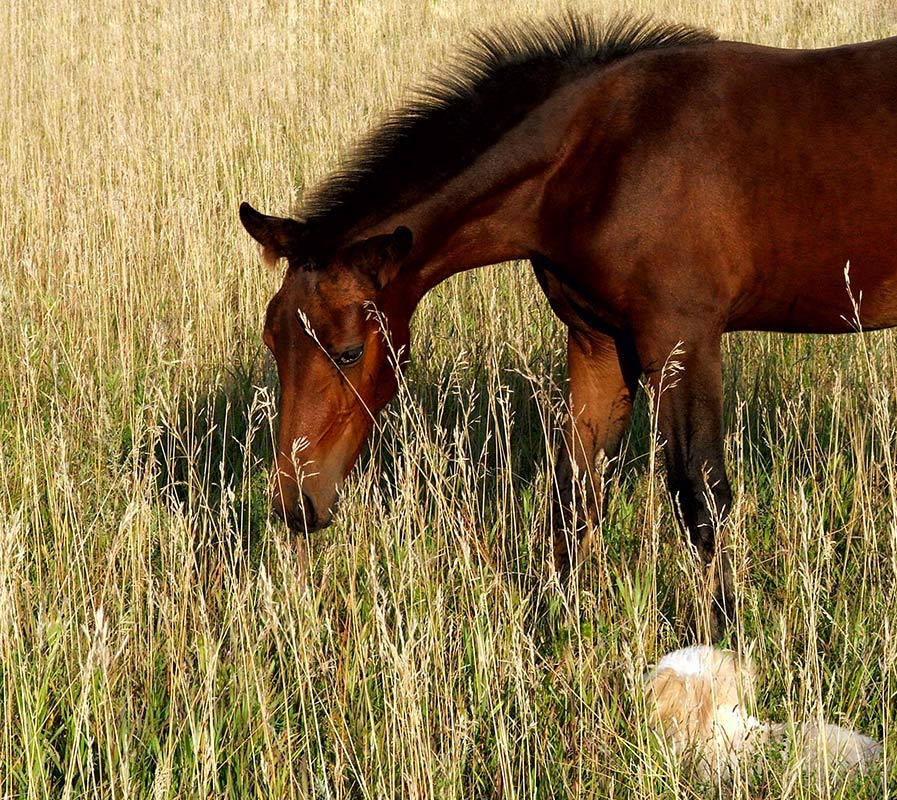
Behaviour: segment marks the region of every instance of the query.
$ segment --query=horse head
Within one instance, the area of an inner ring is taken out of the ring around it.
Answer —
[[[327,527],[332,520],[338,492],[373,427],[375,416],[395,395],[398,385],[397,371],[407,357],[410,313],[391,286],[401,264],[412,248],[412,234],[407,228],[369,237],[332,250],[313,247],[308,226],[300,220],[262,215],[244,202],[240,210],[241,222],[253,238],[261,244],[264,259],[269,265],[284,257],[288,263],[282,285],[267,307],[263,338],[276,362],[281,389],[277,450],[271,477],[273,510],[295,531],[308,532]]]

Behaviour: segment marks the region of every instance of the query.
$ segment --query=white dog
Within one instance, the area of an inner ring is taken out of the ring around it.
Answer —
[[[881,759],[881,745],[871,738],[835,725],[808,722],[793,728],[781,723],[762,723],[750,713],[755,701],[755,670],[751,661],[732,652],[707,646],[695,646],[669,653],[646,676],[646,693],[652,726],[666,741],[677,756],[687,758],[702,781],[730,783],[738,773],[738,759],[776,750],[786,755],[790,748],[789,740],[793,734],[793,751],[804,769],[812,775],[839,780],[854,772],[864,772]]]

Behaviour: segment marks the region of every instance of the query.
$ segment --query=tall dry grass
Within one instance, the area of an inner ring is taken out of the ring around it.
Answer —
[[[275,378],[259,341],[262,311],[280,276],[263,269],[235,214],[240,199],[282,213],[407,86],[440,61],[468,28],[556,10],[549,2],[195,2],[12,2],[0,9],[0,629],[0,794],[5,797],[540,797],[694,797],[697,790],[661,754],[646,729],[638,692],[645,663],[681,641],[695,590],[693,564],[676,534],[660,477],[649,468],[650,424],[643,408],[614,482],[608,515],[577,591],[563,597],[545,578],[545,530],[557,420],[563,411],[563,337],[523,265],[505,265],[454,279],[427,298],[416,319],[413,363],[404,386],[349,484],[338,524],[312,541],[311,575],[303,585],[292,541],[267,518],[263,485],[274,423]],[[746,335],[729,339],[726,372],[729,462],[737,492],[732,535],[744,631],[767,682],[763,716],[784,720],[823,714],[889,740],[895,711],[897,530],[894,452],[897,371],[892,334],[834,339]],[[629,9],[711,26],[727,36],[787,46],[814,46],[897,33],[891,2],[635,2]],[[749,796],[801,798],[819,794],[788,762],[763,766]],[[602,16],[619,8],[602,0],[571,4]],[[847,796],[880,797],[880,786],[848,786]]]

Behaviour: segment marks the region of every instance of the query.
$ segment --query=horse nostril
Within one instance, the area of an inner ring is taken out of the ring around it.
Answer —
[[[315,529],[317,520],[317,516],[314,504],[311,498],[305,492],[301,492],[302,510],[297,509],[301,515],[300,523],[306,530],[310,531]]]
[[[299,493],[294,487],[291,492],[289,487],[282,487],[278,486],[274,488],[271,500],[271,510],[275,516],[282,521],[286,522],[289,527],[294,527],[298,521],[301,525],[303,514],[300,506]]]
[[[300,490],[292,492],[283,492],[275,495],[272,502],[272,511],[279,518],[294,532],[300,532],[310,533],[328,525],[332,518],[329,508],[323,515],[319,514],[311,496]]]

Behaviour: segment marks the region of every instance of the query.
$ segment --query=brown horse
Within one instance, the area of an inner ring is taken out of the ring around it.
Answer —
[[[293,529],[310,531],[330,524],[338,488],[351,468],[378,412],[397,391],[396,364],[387,343],[406,358],[411,314],[425,293],[454,273],[498,262],[528,258],[552,308],[567,326],[570,418],[559,457],[555,563],[564,574],[600,508],[601,468],[618,450],[641,375],[654,390],[669,486],[682,524],[713,575],[715,636],[733,611],[726,551],[715,546],[733,496],[724,466],[720,345],[723,332],[746,329],[798,332],[854,331],[857,315],[844,279],[846,262],[863,329],[897,325],[897,38],[820,50],[784,50],[719,40],[706,31],[623,19],[603,27],[572,16],[542,25],[483,35],[448,73],[391,116],[359,146],[343,168],[311,194],[299,218],[277,218],[241,205],[240,218],[270,263],[284,257],[288,264],[283,284],[268,306],[264,338],[276,358],[282,392],[278,451],[274,471],[274,508]],[[675,351],[676,384],[660,391],[666,365]]]

